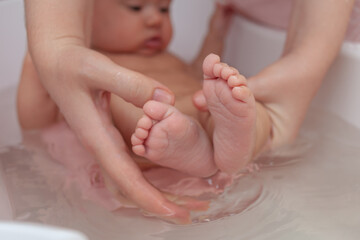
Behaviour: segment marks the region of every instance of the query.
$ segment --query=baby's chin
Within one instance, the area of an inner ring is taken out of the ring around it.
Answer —
[[[139,49],[136,53],[140,55],[147,56],[151,57],[152,56],[160,54],[166,51],[164,50],[166,49],[149,49],[145,48],[147,49]]]
[[[163,44],[155,46],[148,45],[144,44],[144,45],[138,47],[138,49],[133,53],[137,52],[135,53],[146,56],[151,56],[163,53],[166,51],[168,44],[164,44],[163,42]]]
[[[166,46],[164,46],[160,48],[149,48],[143,47],[132,49],[126,49],[119,47],[113,47],[97,45],[93,45],[92,48],[93,49],[104,53],[123,54],[133,54],[145,56],[152,56],[160,54],[165,52],[166,50]]]

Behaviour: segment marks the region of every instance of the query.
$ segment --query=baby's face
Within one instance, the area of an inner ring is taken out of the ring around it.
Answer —
[[[92,43],[93,47],[104,51],[124,53],[138,53],[148,55],[157,53],[165,49],[171,40],[172,34],[172,27],[169,15],[169,10],[170,0],[95,0],[92,33]]]

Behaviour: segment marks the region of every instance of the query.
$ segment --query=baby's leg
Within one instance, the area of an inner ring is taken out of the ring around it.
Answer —
[[[256,136],[257,106],[253,94],[247,86],[247,81],[237,70],[225,64],[220,62],[220,58],[216,55],[212,54],[205,58],[203,65],[204,77],[203,88],[203,92],[206,99],[208,109],[211,115],[211,123],[210,132],[212,132],[212,136],[214,148],[214,160],[218,168],[223,171],[229,173],[236,173],[246,165],[253,157],[256,144]]]
[[[132,137],[133,152],[150,160],[157,164],[184,172],[195,176],[206,177],[215,173],[217,169],[213,160],[213,155],[212,146],[207,134],[197,121],[182,113],[173,106],[154,101],[148,101],[143,108],[145,114],[138,122],[135,132]]]
[[[45,89],[42,85],[39,78],[30,56],[26,54],[23,64],[22,72],[20,82],[18,89],[17,98],[17,108],[19,123],[23,129],[32,129],[41,128],[46,126],[54,122],[59,119],[59,113],[58,109],[56,105],[52,100]]]

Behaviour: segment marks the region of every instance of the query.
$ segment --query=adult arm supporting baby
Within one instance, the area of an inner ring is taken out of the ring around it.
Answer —
[[[211,53],[213,53],[217,55],[222,56],[224,48],[225,41],[231,22],[233,15],[233,10],[232,6],[227,4],[223,4],[219,2],[216,2],[215,10],[210,20],[209,27],[207,34],[204,39],[202,46],[198,54],[191,64],[191,66],[195,72],[197,72],[199,79],[203,79],[202,65],[205,58]]]
[[[287,33],[287,37],[282,56],[276,61],[249,79],[249,86],[253,92],[257,100],[263,103],[269,114],[273,124],[272,143],[274,147],[282,145],[289,142],[295,138],[306,114],[307,109],[312,99],[321,85],[322,81],[338,53],[345,35],[354,1],[321,0],[317,1],[309,0],[296,0],[294,3],[289,27]]]
[[[257,101],[261,103],[257,105],[258,109],[256,142],[255,155],[264,149],[277,147],[289,143],[295,139],[305,116],[308,106],[320,86],[322,81],[339,51],[346,31],[354,1],[321,0],[317,1],[309,0],[295,0],[292,11],[290,24],[288,29],[286,42],[282,56],[276,61],[265,68],[257,74],[248,79],[248,84]],[[203,111],[207,110],[206,100],[200,90],[194,96],[193,100],[196,107]]]
[[[93,1],[85,0],[32,0],[25,1],[26,21],[29,51],[33,62],[41,82],[57,105],[68,123],[84,145],[96,156],[111,186],[112,190],[125,196],[145,211],[168,220],[183,223],[189,222],[189,215],[188,211],[169,201],[143,178],[141,172],[130,156],[124,140],[118,131],[112,124],[109,113],[109,91],[141,108],[145,102],[151,99],[173,104],[174,100],[173,94],[165,87],[150,78],[143,75],[118,66],[105,56],[90,49],[91,22]]]

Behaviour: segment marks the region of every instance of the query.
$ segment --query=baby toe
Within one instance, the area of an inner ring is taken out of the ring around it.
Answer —
[[[215,77],[220,78],[221,78],[221,73],[224,68],[229,67],[227,64],[220,62],[221,63],[216,63],[213,68],[213,73]]]
[[[137,128],[135,131],[135,133],[134,133],[137,138],[144,139],[148,137],[149,131],[146,130],[141,128]]]
[[[163,103],[155,101],[148,101],[144,106],[143,108],[144,112],[147,116],[152,122],[153,125],[154,123],[155,122],[160,121],[168,117],[173,113],[175,108],[173,106]]]
[[[146,152],[144,145],[134,145],[132,148],[133,152],[137,155],[140,156],[144,156],[145,154],[145,150]]]
[[[210,78],[214,78],[215,77],[213,73],[213,69],[215,64],[220,62],[220,57],[218,55],[214,54],[210,54],[204,59],[203,64],[203,72],[205,76],[206,77]]]
[[[235,75],[233,75],[229,77],[228,82],[228,86],[234,88],[232,87],[247,86],[247,81],[245,77],[239,74]]]
[[[244,86],[237,86],[232,89],[232,96],[236,99],[240,101],[247,102],[248,102],[251,97],[252,97],[252,93],[248,87]]]
[[[138,121],[137,126],[136,128],[140,128],[145,130],[149,130],[152,127],[153,123],[153,122],[149,117],[145,115],[146,116],[144,116]]]
[[[143,144],[144,140],[145,139],[142,139],[136,136],[135,133],[131,136],[131,142],[133,146],[139,145]]]
[[[228,67],[224,67],[221,72],[221,78],[225,80],[228,80],[230,76],[234,75],[238,73],[236,69],[232,67],[226,66]]]

